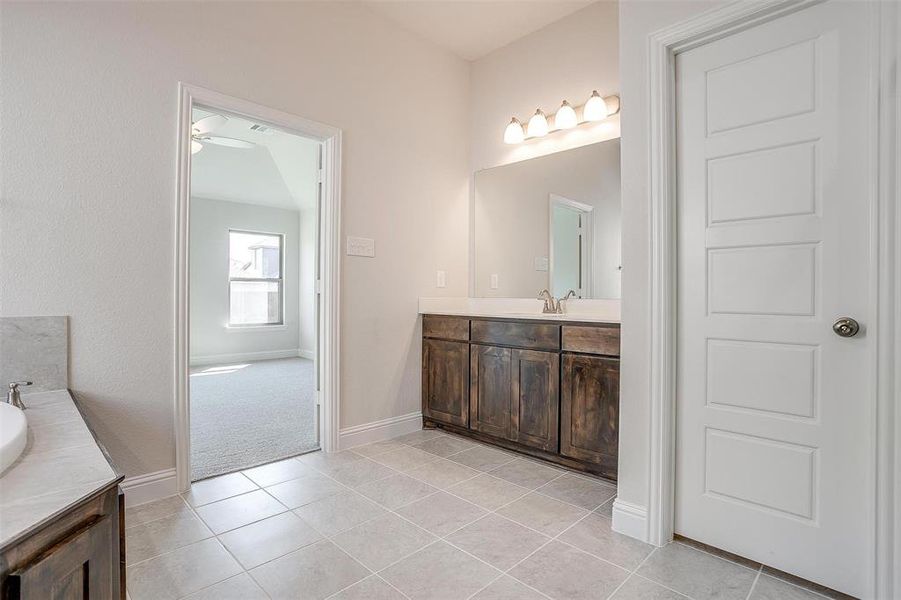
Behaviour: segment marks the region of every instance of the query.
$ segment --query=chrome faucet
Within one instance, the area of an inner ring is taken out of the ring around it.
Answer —
[[[21,381],[17,382],[13,382],[9,383],[9,388],[6,402],[22,410],[26,408],[20,397],[19,386],[28,386],[32,385],[32,381]]]
[[[557,300],[557,310],[558,314],[563,314],[563,307],[565,302],[572,297],[576,297],[576,293],[574,290],[570,289],[565,296]]]
[[[553,297],[548,289],[543,289],[538,295],[538,299],[543,299],[544,303],[542,311],[543,314],[557,314],[559,310],[557,302]]]

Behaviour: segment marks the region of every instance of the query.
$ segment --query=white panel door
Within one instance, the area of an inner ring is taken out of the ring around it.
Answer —
[[[872,555],[874,395],[871,340],[865,333],[870,309],[870,151],[867,140],[867,27],[863,4],[828,1],[677,55],[676,66],[678,212],[678,335],[675,532],[857,596],[866,593]],[[862,330],[856,337],[838,337],[831,325],[843,315],[859,320]]]

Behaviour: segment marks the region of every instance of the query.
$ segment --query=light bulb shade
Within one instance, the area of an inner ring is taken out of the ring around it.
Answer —
[[[544,113],[539,109],[537,109],[534,115],[530,119],[528,125],[528,135],[531,137],[541,137],[546,135],[549,131],[549,127],[547,119]]]
[[[521,143],[524,139],[524,131],[521,123],[517,118],[512,118],[510,123],[507,126],[504,133],[504,142],[507,144],[514,144]]]
[[[561,106],[556,113],[554,119],[555,127],[558,129],[569,129],[575,127],[578,123],[576,112],[568,102],[564,100]]]
[[[203,145],[199,142],[195,140],[191,140],[191,151],[192,155],[197,153],[203,149]]]
[[[605,101],[596,90],[595,90],[583,107],[583,119],[586,121],[599,121],[608,117],[608,108]]]

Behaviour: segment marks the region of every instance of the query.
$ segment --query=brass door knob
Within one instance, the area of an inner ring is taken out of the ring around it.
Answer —
[[[854,337],[860,330],[859,324],[855,319],[848,317],[840,317],[833,325],[833,330],[838,336],[847,338]]]

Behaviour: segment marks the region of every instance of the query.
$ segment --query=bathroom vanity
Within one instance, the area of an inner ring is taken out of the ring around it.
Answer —
[[[0,475],[0,600],[53,599],[93,599],[109,600],[125,598],[124,496],[118,487],[123,478],[111,464],[107,455],[86,424],[75,401],[66,389],[22,395],[28,427],[28,443],[20,457]]]
[[[619,324],[614,322],[586,321],[559,315],[514,318],[464,315],[424,314],[422,324],[422,412],[425,427],[435,426],[539,458],[615,480],[617,476],[619,398]]]

